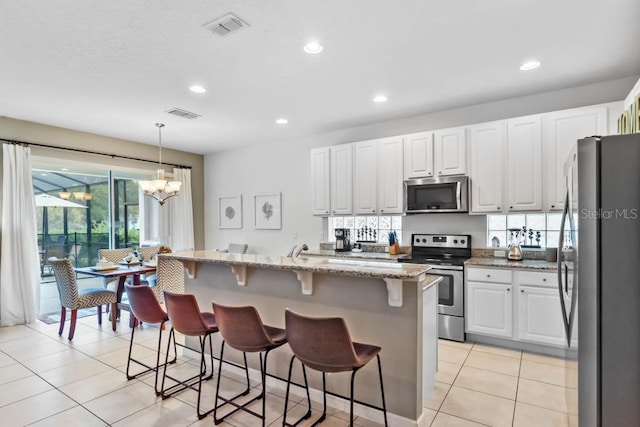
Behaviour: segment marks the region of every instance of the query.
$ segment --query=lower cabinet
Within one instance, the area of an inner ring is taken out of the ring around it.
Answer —
[[[555,272],[518,269],[501,269],[466,267],[466,289],[465,312],[466,332],[538,344],[566,347],[565,333]],[[577,331],[575,327],[572,336],[572,349],[577,345]]]
[[[527,286],[520,286],[518,298],[519,312],[519,330],[518,337],[520,340],[561,346],[565,345],[565,334],[560,305],[558,289],[553,289],[539,288]]]
[[[466,315],[467,327],[467,332],[487,334],[495,336],[510,338],[512,337],[512,286],[504,284],[498,284],[478,282],[467,282],[467,311]]]

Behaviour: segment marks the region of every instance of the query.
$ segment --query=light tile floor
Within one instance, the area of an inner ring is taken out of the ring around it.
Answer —
[[[166,400],[156,397],[153,390],[153,374],[148,374],[127,382],[125,372],[130,332],[125,312],[116,332],[111,331],[107,321],[99,328],[95,316],[79,318],[74,341],[70,343],[57,335],[58,324],[47,325],[41,322],[26,326],[0,328],[0,426],[107,426],[212,426],[212,416],[199,421],[195,415],[196,392],[186,391]],[[441,340],[439,344],[439,370],[435,389],[427,410],[427,425],[440,426],[577,426],[576,408],[577,400],[575,362],[472,343],[458,343]],[[135,334],[134,356],[152,363],[157,343],[157,327],[146,326]],[[276,389],[267,395],[267,425],[282,425],[283,393]],[[193,359],[182,357],[171,369],[175,376],[191,375],[198,370]],[[260,425],[258,420],[240,412],[221,425],[236,427]],[[348,426],[348,413],[330,409],[327,419],[322,426]],[[231,372],[223,371],[222,390],[231,393],[242,388],[241,380]],[[304,413],[304,403],[298,395],[291,398],[288,420],[295,419]],[[203,386],[202,406],[206,408],[213,400],[217,377]],[[379,425],[358,417],[356,425],[370,427]],[[249,397],[260,391],[254,388]]]

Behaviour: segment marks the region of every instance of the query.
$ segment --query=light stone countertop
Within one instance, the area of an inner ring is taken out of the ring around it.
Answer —
[[[255,254],[237,254],[214,251],[184,251],[159,255],[160,258],[176,259],[185,262],[211,263],[260,268],[297,271],[303,271],[328,274],[410,281],[426,280],[430,282],[439,280],[441,276],[425,275],[432,266],[422,264],[396,263],[382,261],[378,262],[354,259],[325,258],[313,256],[307,257],[301,256],[296,258]]]
[[[512,261],[505,258],[479,258],[475,257],[465,261],[465,266],[481,266],[488,267],[511,268],[538,270],[557,270],[557,264],[554,262],[550,262],[543,260],[531,260],[525,259],[521,261]]]
[[[376,260],[396,262],[398,259],[409,256],[408,254],[400,254],[394,255],[384,252],[374,252],[364,251],[360,252],[346,251],[342,252],[333,250],[314,250],[310,251],[303,251],[299,256],[328,257],[346,258],[357,259],[366,259],[374,261]]]

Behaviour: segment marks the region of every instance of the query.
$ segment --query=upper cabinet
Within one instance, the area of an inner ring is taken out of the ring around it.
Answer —
[[[404,179],[419,178],[427,178],[454,175],[464,175],[466,171],[466,135],[465,128],[454,128],[431,132],[421,132],[404,136]]]
[[[403,163],[403,137],[391,137],[382,139],[378,141],[378,187],[377,200],[378,212],[381,214],[402,213],[404,208]]]
[[[477,213],[500,212],[503,207],[503,185],[505,178],[504,169],[505,163],[506,121],[498,121],[469,127],[470,147],[471,213]]]
[[[311,174],[312,196],[312,213],[315,215],[328,215],[330,211],[330,147],[326,147],[311,150]]]
[[[439,130],[434,132],[434,176],[462,175],[466,174],[467,170],[466,163],[466,128],[450,128],[452,129]]]
[[[529,116],[507,120],[507,198],[509,211],[534,211],[542,209],[542,122],[540,116]]]
[[[354,214],[375,214],[377,210],[377,160],[378,156],[377,141],[363,141],[355,144],[355,158],[354,162],[355,166],[354,183]]]
[[[404,175],[405,179],[418,178],[429,178],[433,177],[434,163],[433,154],[433,132],[422,132],[404,136]]]
[[[403,209],[403,137],[392,137],[355,143],[354,204],[354,214],[379,214],[402,213]]]
[[[545,177],[543,191],[545,195],[545,203],[544,210],[562,210],[566,191],[564,177],[564,164],[571,150],[575,145],[577,140],[589,136],[607,134],[607,106],[597,107],[581,108],[548,113],[543,115],[543,154],[545,169]]]
[[[330,185],[331,213],[337,215],[351,215],[353,211],[353,144],[344,144],[330,147],[330,169],[331,183]]]

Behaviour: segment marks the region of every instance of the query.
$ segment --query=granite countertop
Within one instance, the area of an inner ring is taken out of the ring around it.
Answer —
[[[303,251],[300,256],[325,257],[350,258],[355,259],[364,259],[396,262],[399,259],[409,256],[408,254],[402,254],[392,255],[386,252],[370,252],[366,251],[358,252],[346,251],[346,252],[331,250],[317,250],[313,251]]]
[[[395,263],[382,261],[378,262],[360,259],[325,258],[318,256],[312,256],[308,257],[302,256],[296,258],[255,254],[237,254],[214,251],[184,251],[159,255],[159,258],[177,259],[186,262],[198,262],[273,269],[298,271],[386,279],[396,279],[410,281],[429,280],[438,280],[439,276],[424,275],[432,266],[425,265],[402,263]]]
[[[535,260],[525,259],[521,261],[514,261],[503,258],[484,258],[474,257],[465,262],[465,266],[481,266],[490,267],[513,268],[540,270],[557,270],[557,263],[543,260]]]

